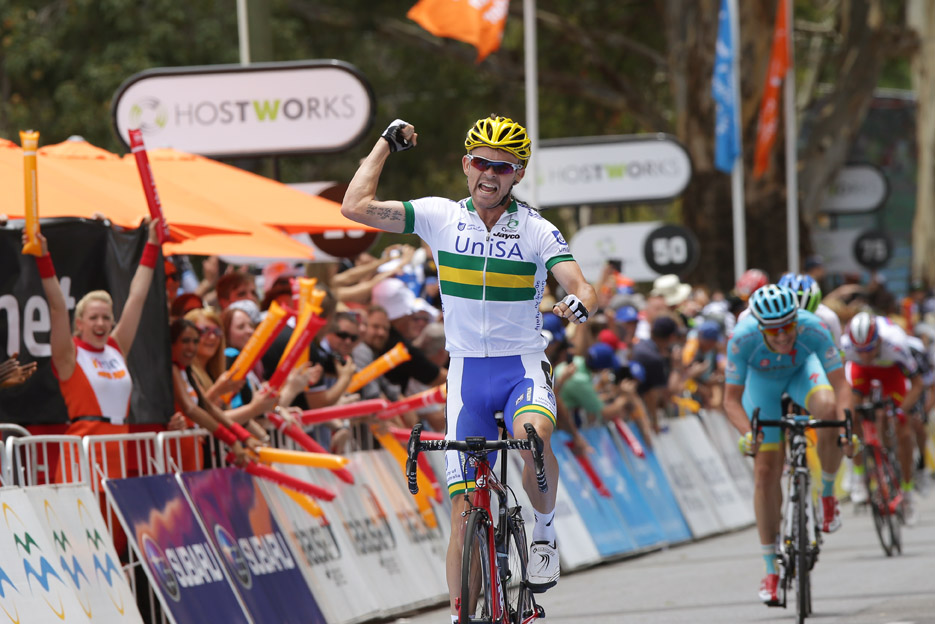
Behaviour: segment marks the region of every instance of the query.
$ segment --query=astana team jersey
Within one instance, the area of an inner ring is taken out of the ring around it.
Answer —
[[[772,379],[781,379],[790,377],[805,365],[807,359],[813,354],[817,357],[825,372],[830,372],[843,366],[840,355],[829,331],[815,314],[799,309],[797,313],[796,341],[795,346],[789,354],[780,354],[769,349],[760,331],[756,318],[751,315],[738,322],[733,335],[728,344],[728,363],[725,375],[726,384],[744,385],[747,381],[749,373]]]
[[[560,262],[573,260],[568,245],[557,228],[527,205],[513,201],[489,232],[469,198],[457,202],[436,196],[405,202],[405,233],[416,233],[431,247],[437,268],[445,322],[446,348],[452,357],[511,356],[542,352],[547,345],[541,333],[542,323],[539,307],[546,284],[547,272]]]

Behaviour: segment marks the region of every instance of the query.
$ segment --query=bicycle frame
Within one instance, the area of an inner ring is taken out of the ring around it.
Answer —
[[[464,494],[469,506],[463,513],[462,540],[466,545],[471,536],[466,535],[468,527],[476,528],[476,522],[483,522],[487,549],[487,562],[480,561],[481,574],[485,566],[490,576],[490,621],[505,624],[528,624],[540,617],[544,617],[544,611],[537,605],[530,589],[525,584],[525,538],[522,542],[523,553],[520,557],[519,593],[516,598],[516,612],[511,614],[512,600],[508,600],[505,583],[513,572],[509,568],[511,534],[523,528],[513,524],[522,521],[511,517],[514,513],[518,516],[518,506],[512,508],[508,506],[510,490],[506,484],[507,464],[505,452],[501,462],[501,479],[496,478],[486,455],[491,451],[526,450],[532,453],[539,490],[545,492],[548,488],[545,476],[542,441],[529,423],[525,425],[527,439],[505,439],[489,441],[481,437],[468,437],[464,441],[448,440],[421,441],[421,423],[413,427],[409,442],[406,470],[409,489],[414,494],[419,491],[416,474],[418,453],[424,450],[456,450],[466,454],[475,469],[475,490]],[[463,560],[464,569],[475,570],[471,564],[470,551],[466,547]],[[498,503],[497,523],[495,528],[491,504],[495,495]],[[469,583],[462,588],[462,596],[475,592]],[[456,600],[459,613],[464,605]]]
[[[845,427],[845,440],[851,439],[851,415],[849,410],[845,410],[846,417],[844,421],[822,421],[791,413],[784,415],[779,421],[759,421],[759,408],[755,408],[751,421],[755,440],[763,427],[778,427],[790,433],[787,440],[791,468],[786,503],[786,512],[783,517],[780,553],[782,596],[779,604],[785,608],[788,584],[795,578],[796,583],[798,621],[802,622],[811,612],[811,602],[810,571],[817,560],[821,542],[821,538],[811,485],[811,477],[807,462],[807,452],[808,442],[806,432],[807,428],[830,428]],[[800,506],[804,500],[804,509]]]
[[[500,552],[500,544],[496,532],[505,530],[505,519],[508,500],[507,487],[495,476],[486,457],[473,455],[468,460],[475,465],[475,488],[473,492],[465,495],[469,502],[469,509],[463,514],[466,519],[471,514],[481,510],[486,513],[490,521],[487,526],[489,564],[496,597],[493,606],[493,621],[509,623],[505,593],[502,580],[500,557],[507,554]],[[497,530],[493,524],[494,517],[491,509],[492,493],[498,498],[498,515]],[[502,479],[505,481],[506,465],[506,458],[502,457]],[[462,534],[468,525],[465,521],[461,528]]]

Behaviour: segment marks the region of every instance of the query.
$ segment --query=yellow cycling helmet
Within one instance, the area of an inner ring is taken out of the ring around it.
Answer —
[[[478,120],[468,132],[465,141],[465,148],[469,151],[480,146],[486,146],[506,151],[514,155],[519,159],[521,164],[525,165],[531,155],[531,142],[524,127],[515,122],[511,119],[491,114],[490,117]]]

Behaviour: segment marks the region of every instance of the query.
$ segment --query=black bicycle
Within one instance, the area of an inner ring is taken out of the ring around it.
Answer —
[[[790,584],[795,582],[797,622],[801,624],[812,612],[810,578],[810,573],[818,558],[822,537],[820,525],[821,517],[814,500],[806,453],[808,445],[806,430],[810,428],[845,428],[845,440],[851,440],[852,419],[849,410],[845,410],[846,417],[844,421],[827,421],[811,419],[809,415],[800,415],[790,411],[779,420],[759,421],[759,408],[755,408],[752,419],[753,436],[756,441],[763,427],[778,427],[790,433],[787,437],[789,452],[787,460],[790,466],[788,494],[778,557],[780,568],[780,595],[778,606],[787,607],[786,595]]]
[[[465,454],[476,470],[475,482],[476,488],[472,493],[464,492],[469,506],[464,513],[465,523],[461,573],[461,590],[458,602],[460,624],[527,624],[545,616],[544,609],[536,603],[533,592],[527,582],[528,553],[524,525],[519,504],[509,505],[509,496],[516,504],[516,497],[507,485],[507,450],[524,450],[532,452],[539,490],[548,491],[543,462],[543,444],[532,425],[525,424],[527,439],[506,439],[501,413],[498,423],[505,438],[491,441],[483,437],[468,437],[463,441],[421,439],[422,424],[413,427],[408,445],[407,474],[409,489],[413,494],[417,493],[417,460],[419,452],[457,450]],[[492,470],[486,454],[499,450],[501,467],[499,480]],[[495,526],[491,507],[492,495],[497,499],[497,521]]]

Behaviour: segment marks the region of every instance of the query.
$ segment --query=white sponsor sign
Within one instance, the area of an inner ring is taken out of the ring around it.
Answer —
[[[693,537],[697,539],[723,531],[725,527],[708,498],[702,477],[693,461],[684,452],[671,425],[671,420],[669,430],[662,433],[654,439],[654,450]]]
[[[829,190],[822,208],[823,212],[834,213],[860,213],[874,211],[883,205],[888,195],[888,184],[885,175],[878,167],[868,164],[855,164],[845,166],[840,172]]]
[[[168,148],[211,156],[267,155],[340,151],[354,145],[371,127],[375,106],[371,88],[357,69],[346,63],[331,60],[290,63],[268,63],[243,66],[164,68],[142,72],[131,77],[118,90],[111,108],[117,135],[126,145],[130,129],[141,128],[147,149]]]
[[[684,147],[673,138],[663,134],[618,137],[564,139],[560,141],[544,141],[533,157],[538,175],[538,207],[563,206],[613,202],[617,203],[659,201],[673,199],[682,193],[691,179],[692,168],[690,159]],[[523,179],[515,189],[517,197],[528,197],[531,179]],[[533,170],[526,172],[528,178]]]
[[[858,262],[854,254],[855,243],[863,230],[859,228],[846,229],[829,231],[825,230],[817,230],[812,232],[812,238],[815,250],[820,250],[823,258],[825,269],[830,273],[861,273],[864,269]]]
[[[648,235],[662,225],[661,221],[625,224],[611,224],[588,226],[575,233],[570,242],[570,249],[588,282],[597,282],[608,259],[621,260],[623,274],[638,282],[651,281],[660,275],[647,264],[644,254],[644,243]]]
[[[0,489],[0,588],[0,610],[10,622],[88,622],[93,614],[89,596],[75,592],[77,582],[61,568],[52,537],[46,534],[35,508],[23,488],[11,488]],[[69,560],[69,572],[73,566]],[[84,576],[94,571],[89,569]],[[85,580],[79,575],[79,581]]]
[[[701,478],[703,489],[711,507],[725,528],[734,529],[750,525],[755,519],[751,499],[742,500],[736,486],[723,462],[697,418],[690,417],[671,421],[669,425],[684,454],[694,463],[696,472]]]
[[[83,613],[95,623],[143,623],[135,600],[121,568],[120,562],[100,511],[98,500],[87,486],[41,486],[26,489],[25,493],[31,502],[39,524],[53,545],[50,558],[62,572],[62,580],[71,587],[82,611],[74,619],[81,622]]]

